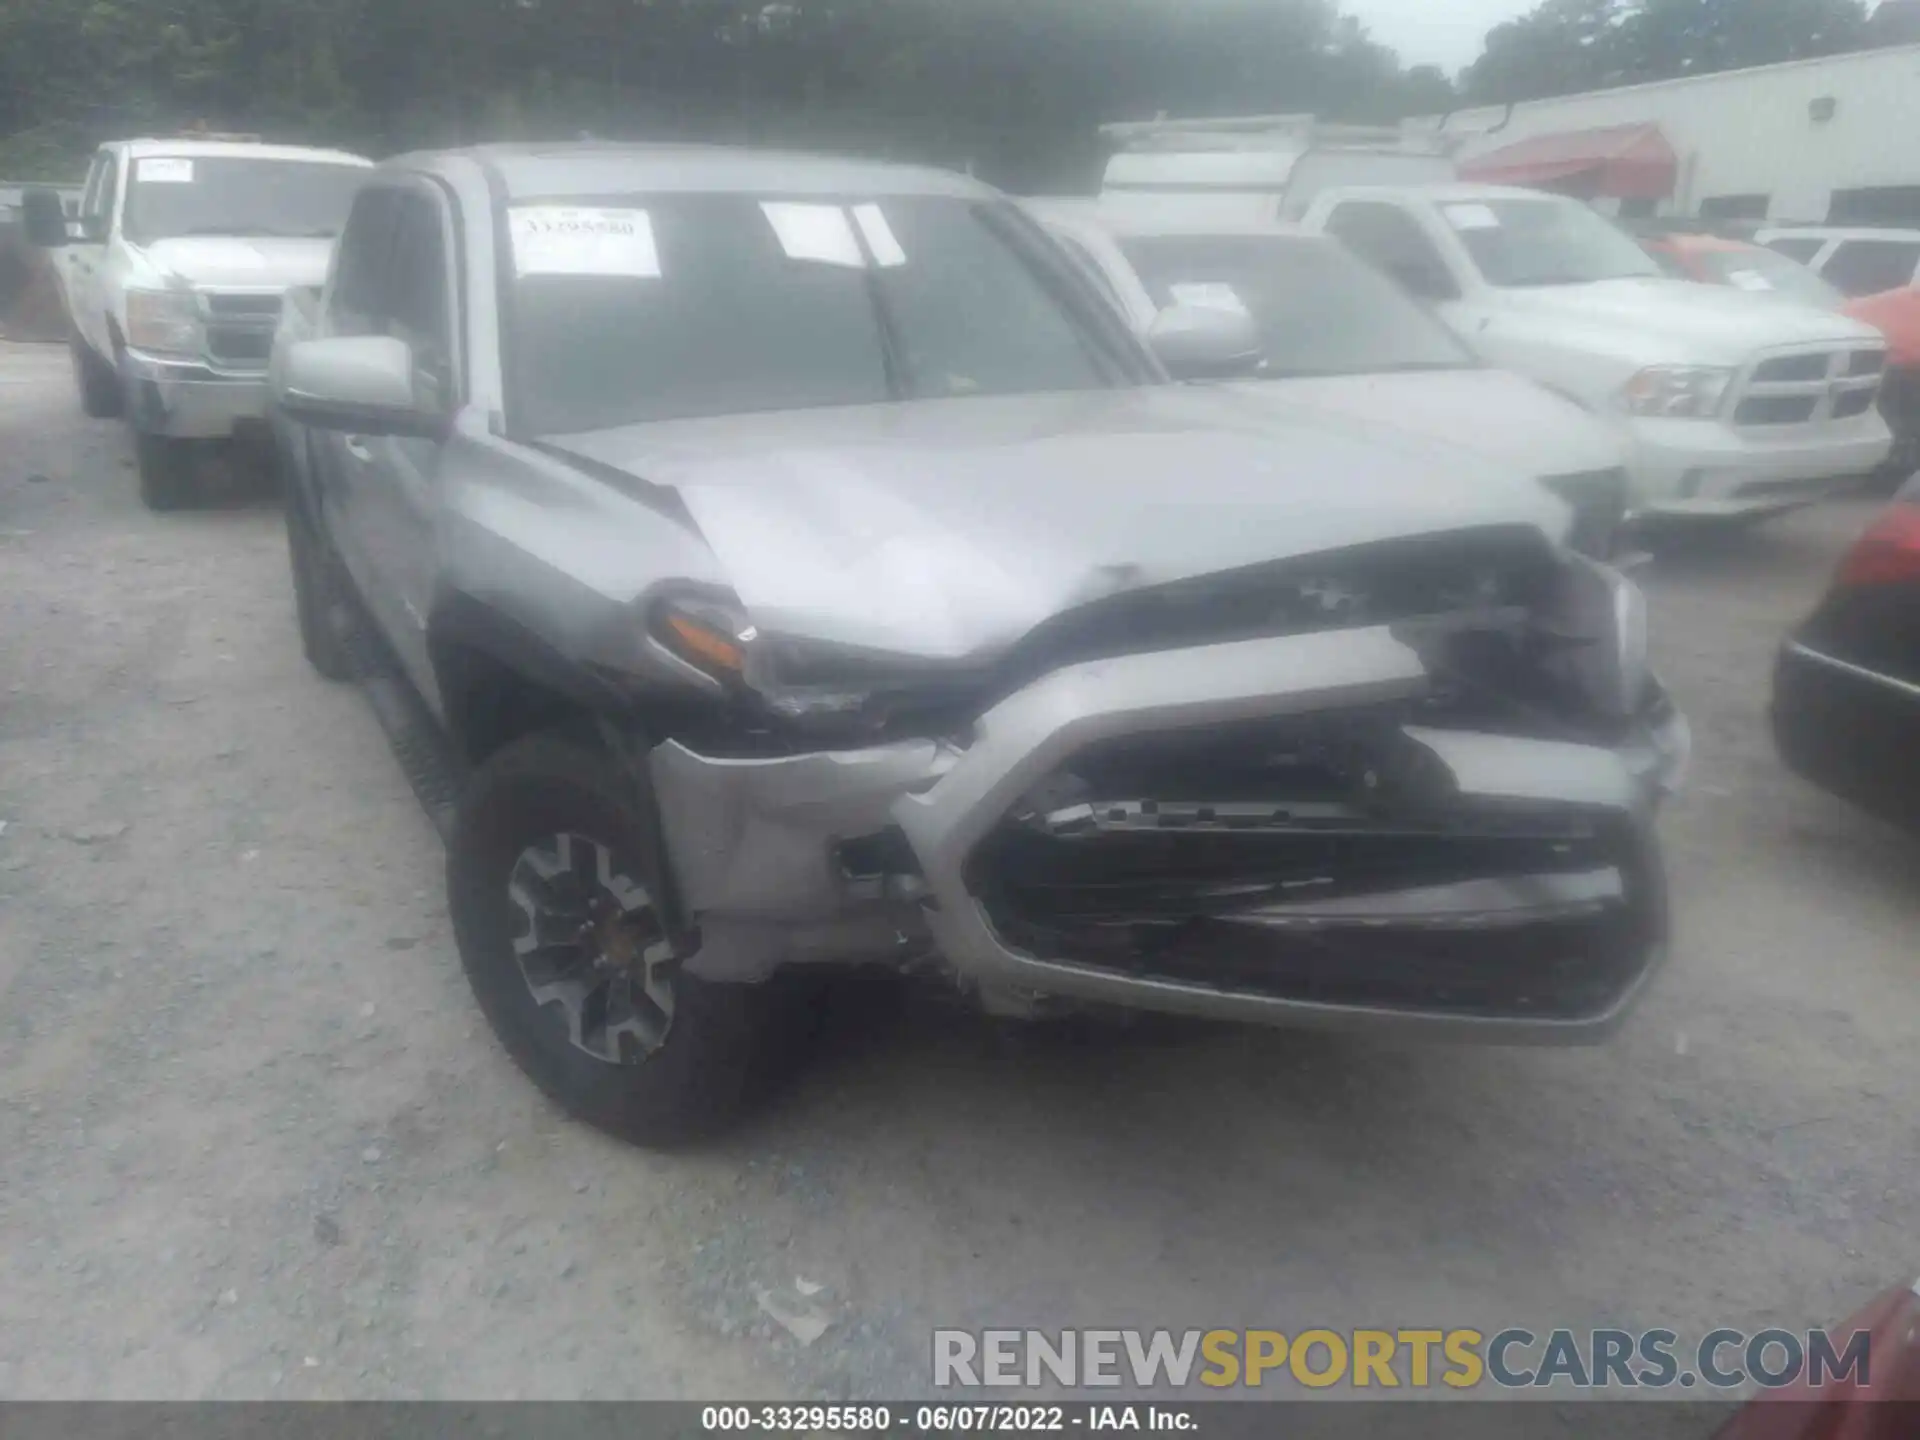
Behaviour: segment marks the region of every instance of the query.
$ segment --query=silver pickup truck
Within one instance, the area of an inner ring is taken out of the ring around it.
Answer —
[[[537,1081],[582,1117],[648,1144],[704,1131],[736,1111],[822,965],[872,963],[935,975],[1001,1015],[1113,1006],[1273,1024],[1346,1025],[1504,1041],[1593,1040],[1621,1019],[1663,954],[1668,922],[1651,814],[1685,758],[1686,728],[1647,667],[1641,597],[1620,574],[1566,549],[1567,508],[1523,477],[1307,413],[1255,420],[1204,389],[1177,387],[1066,255],[1004,197],[959,176],[894,166],[693,149],[570,146],[413,155],[382,164],[357,198],[325,290],[291,297],[270,360],[300,627],[315,667],[346,679],[377,649],[410,683],[465,774],[449,842],[449,902],[469,979],[502,1042]],[[1243,329],[1207,310],[1163,315],[1153,342],[1184,361],[1245,344]]]

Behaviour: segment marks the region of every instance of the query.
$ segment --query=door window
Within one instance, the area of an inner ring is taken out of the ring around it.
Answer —
[[[440,211],[423,193],[397,193],[392,245],[389,253],[386,291],[376,316],[379,332],[404,340],[413,352],[416,388],[421,402],[436,411],[444,411],[452,399],[453,351],[449,321],[449,278]]]
[[[118,169],[116,156],[110,151],[102,151],[99,157],[96,172],[82,201],[81,218],[86,236],[89,240],[104,241],[110,232],[110,222],[118,185]]]
[[[386,187],[368,186],[356,197],[339,243],[329,304],[330,332],[339,335],[380,334],[377,323],[396,213],[397,192]]]
[[[1855,297],[1877,293],[1912,284],[1920,264],[1920,241],[1863,239],[1843,241],[1822,269],[1823,277],[1849,296]]]
[[[1810,263],[1826,242],[1822,237],[1795,236],[1791,237],[1777,237],[1764,242],[1768,248],[1803,264]]]
[[[1375,268],[1388,275],[1409,292],[1426,300],[1458,299],[1459,292],[1439,252],[1412,217],[1394,205],[1378,202],[1349,201],[1335,207],[1325,228]]]
[[[454,351],[450,318],[450,280],[441,214],[435,203],[422,192],[370,185],[357,196],[340,241],[330,305],[331,331],[338,335],[386,335],[406,341],[413,355],[417,395],[423,405],[444,412],[454,399]]]

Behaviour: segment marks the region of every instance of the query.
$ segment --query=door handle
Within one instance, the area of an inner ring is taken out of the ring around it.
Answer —
[[[365,440],[356,435],[347,435],[342,443],[346,451],[355,460],[364,464],[372,462],[373,456]]]

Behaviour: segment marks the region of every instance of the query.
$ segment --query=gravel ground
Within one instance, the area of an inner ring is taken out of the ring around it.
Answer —
[[[664,1159],[623,1147],[563,1118],[503,1058],[467,994],[442,906],[440,850],[361,699],[307,671],[295,643],[280,515],[268,498],[167,517],[140,508],[122,431],[80,418],[61,349],[0,346],[0,1374],[5,1397],[866,1397],[923,1393],[932,1326],[1666,1325],[1683,1332],[1827,1322],[1920,1265],[1915,1203],[1920,849],[1783,775],[1763,730],[1768,656],[1868,512],[1842,503],[1661,564],[1650,574],[1661,663],[1694,721],[1699,752],[1691,789],[1665,823],[1680,926],[1674,962],[1624,1033],[1600,1050],[1491,1052],[1189,1027],[1079,1040],[1016,1031],[880,988],[845,1001],[819,1060],[775,1108],[705,1152]],[[807,1345],[766,1312],[810,1285],[824,1332]]]

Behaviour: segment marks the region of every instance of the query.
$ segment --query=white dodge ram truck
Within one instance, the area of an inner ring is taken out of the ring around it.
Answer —
[[[143,139],[109,142],[96,151],[84,186],[77,223],[69,224],[51,193],[23,197],[30,239],[53,250],[72,325],[70,343],[82,406],[89,416],[125,415],[133,432],[143,500],[158,510],[190,500],[194,481],[186,442],[229,438],[242,423],[265,419],[266,365],[283,293],[289,286],[317,284],[325,276],[334,239],[372,162],[341,152],[206,139]]]
[[[1433,308],[1484,360],[1532,377],[1620,427],[1631,445],[1635,508],[1648,517],[1741,518],[1769,513],[1818,497],[1845,480],[1870,474],[1887,456],[1892,436],[1875,406],[1886,358],[1883,336],[1865,324],[1815,309],[1666,277],[1636,243],[1579,201],[1526,190],[1474,185],[1351,187],[1322,192],[1305,222],[1337,237]]]

